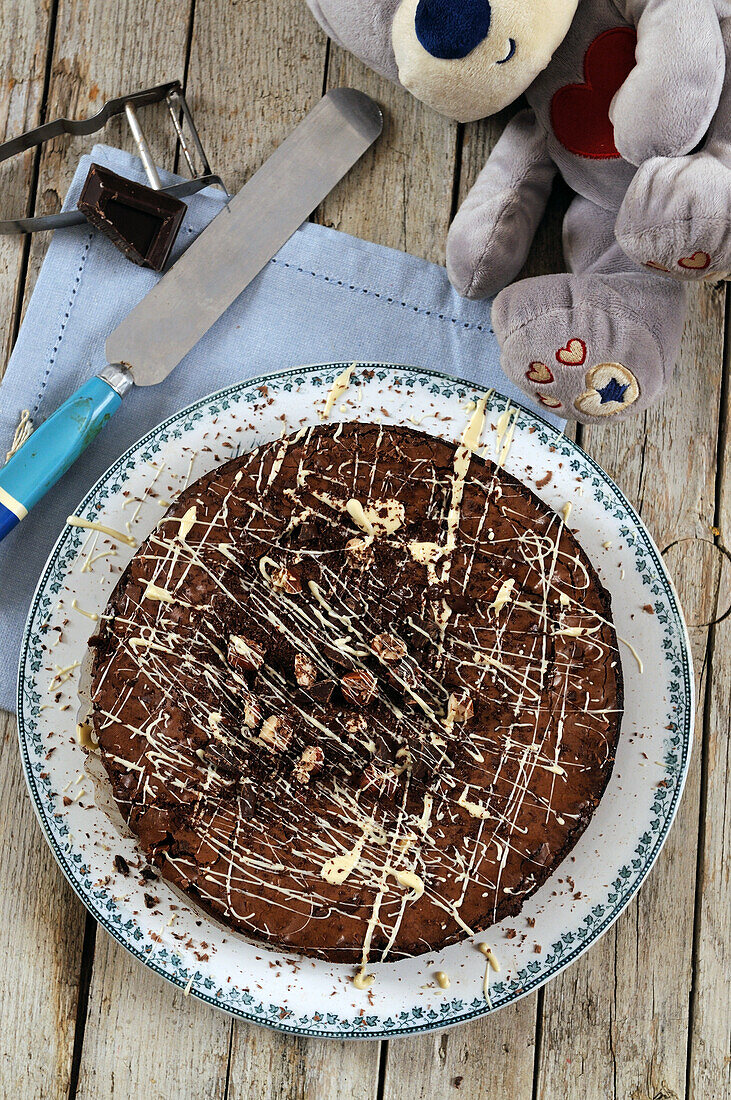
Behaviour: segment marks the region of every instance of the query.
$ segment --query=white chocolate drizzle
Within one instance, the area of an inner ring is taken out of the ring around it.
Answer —
[[[169,591],[149,581],[143,593],[143,599],[148,599],[168,603],[173,603],[175,598]]]
[[[197,516],[195,504],[187,510],[181,518],[178,533],[178,537],[181,542],[185,542],[196,521]]]
[[[116,539],[134,548],[137,544],[136,539],[128,533],[124,533],[95,521],[91,521],[79,516],[72,515],[67,517],[66,521],[68,525],[87,529],[95,531]]]
[[[348,921],[357,931],[361,965],[353,985],[365,991],[373,981],[367,963],[401,952],[400,932],[426,904],[441,915],[452,939],[467,932],[479,901],[486,921],[498,913],[509,889],[528,894],[540,880],[541,864],[527,834],[524,815],[539,816],[558,845],[578,822],[568,780],[604,763],[610,751],[613,713],[607,711],[602,683],[582,679],[586,665],[609,672],[616,657],[610,627],[592,597],[592,579],[561,517],[546,509],[527,525],[520,489],[476,455],[485,425],[486,396],[477,404],[459,446],[439,465],[419,458],[407,490],[382,467],[380,430],[373,462],[362,465],[345,429],[338,428],[338,457],[330,456],[312,430],[259,448],[227,483],[210,474],[204,510],[197,485],[136,554],[135,581],[114,610],[116,657],[125,674],[93,719],[102,744],[126,744],[107,758],[128,773],[131,806],[146,813],[163,789],[171,807],[180,804],[206,857],[194,883],[201,899],[253,933],[271,938],[275,914],[296,933],[309,928],[316,942],[321,921]],[[221,605],[310,660],[318,680],[340,680],[345,668],[373,670],[376,686],[373,704],[343,707],[353,725],[345,737],[342,717],[304,700],[291,671],[256,654],[243,626],[225,637]],[[263,782],[236,763],[273,755],[258,733],[276,734],[276,715],[285,713],[294,733],[286,760],[297,760],[313,741],[322,748],[326,770],[298,786],[286,761]],[[409,665],[374,661],[374,637],[385,631],[404,639]],[[133,723],[129,722],[137,675],[157,691],[155,708]],[[462,686],[474,704],[474,717],[444,725],[454,684]],[[497,457],[506,456],[518,411],[508,407],[498,425]],[[371,764],[391,793],[375,799],[357,780]],[[191,876],[189,858],[166,851],[162,869]],[[311,523],[334,536],[318,548],[299,535]],[[294,576],[306,566],[301,585],[291,589],[273,582],[284,566]],[[387,617],[403,590],[412,609],[404,621]],[[392,569],[385,584],[372,560],[384,552]],[[255,692],[263,713],[241,707],[242,693]],[[576,741],[592,745],[592,760],[572,756]],[[181,714],[193,734],[190,745],[175,725]],[[488,722],[480,718],[487,699],[500,704]],[[246,835],[240,829],[242,805],[256,807],[246,818]],[[289,843],[268,840],[281,827]],[[260,660],[254,679],[245,669]]]
[[[365,973],[365,968],[361,967],[357,973],[352,977],[352,983],[356,989],[363,991],[369,989],[375,980],[374,975]]]
[[[337,376],[332,385],[325,403],[323,409],[319,411],[319,415],[322,420],[328,420],[333,408],[342,395],[346,392],[350,385],[353,373],[358,363],[353,363]]]
[[[75,597],[72,601],[72,608],[78,612],[78,613],[94,622],[98,621],[99,617],[98,613],[94,612],[89,612],[83,609],[79,604]]]

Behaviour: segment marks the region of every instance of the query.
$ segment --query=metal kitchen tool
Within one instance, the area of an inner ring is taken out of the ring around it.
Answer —
[[[35,431],[0,471],[0,539],[6,535],[71,465],[111,417],[133,384],[145,386],[163,381],[382,132],[381,110],[367,95],[352,89],[342,88],[329,91],[145,297],[109,336],[105,348],[108,365],[79,389]]]
[[[49,122],[0,145],[0,163],[62,134],[81,136],[93,134],[102,129],[111,118],[124,113],[137,146],[150,186],[179,198],[194,194],[210,184],[217,184],[225,190],[222,180],[212,172],[179,81],[173,81],[107,101],[98,113],[87,119],[78,120],[61,118]],[[163,189],[137,114],[136,109],[165,100],[185,160],[192,178]],[[22,234],[65,227],[84,223],[85,217],[77,209],[56,214],[33,217],[24,217],[0,221],[0,234]]]

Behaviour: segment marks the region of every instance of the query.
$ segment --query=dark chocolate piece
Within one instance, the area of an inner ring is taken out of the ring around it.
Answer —
[[[126,178],[98,164],[92,164],[78,200],[78,208],[91,224],[103,232],[128,259],[139,265],[162,271],[167,261],[181,225],[187,208],[185,203],[167,194]]]
[[[114,867],[117,872],[124,875],[129,875],[129,865],[123,856],[119,854],[115,854],[113,861]]]
[[[111,599],[93,656],[93,719],[102,758],[122,814],[160,872],[228,926],[285,949],[338,961],[360,962],[367,937],[373,961],[436,950],[514,914],[565,858],[589,822],[612,771],[622,712],[622,677],[608,594],[564,521],[509,474],[475,455],[469,464],[455,524],[454,483],[466,474],[455,446],[411,429],[352,423],[320,426],[235,459],[186,489],[131,561]]]

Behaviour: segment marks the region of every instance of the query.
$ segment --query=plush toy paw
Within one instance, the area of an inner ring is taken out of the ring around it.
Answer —
[[[492,321],[502,352],[501,362],[505,373],[533,399],[560,416],[590,424],[623,418],[648,406],[659,396],[674,362],[681,336],[683,288],[667,283],[669,295],[657,294],[657,280],[643,275],[592,276],[556,275],[525,280],[505,289],[495,300]],[[654,317],[645,310],[654,291]],[[672,319],[680,314],[681,324]]]
[[[517,276],[524,262],[527,249],[516,245],[514,227],[511,219],[500,220],[501,208],[505,202],[498,194],[494,200],[476,207],[466,205],[460,210],[450,228],[447,240],[446,263],[449,279],[460,296],[473,299],[492,297]]]
[[[567,418],[590,422],[628,412],[637,401],[641,392],[638,380],[629,368],[618,362],[600,363],[577,375],[558,376],[558,380],[546,363],[532,361],[524,377],[536,388],[528,388],[519,378],[514,379],[536,400],[546,407]],[[573,392],[583,384],[585,388],[574,397]],[[551,383],[557,383],[552,390],[544,389]],[[555,354],[559,362],[562,348]],[[570,391],[567,399],[566,388]]]
[[[675,158],[654,158],[641,166],[628,190],[618,216],[616,227],[617,241],[630,258],[648,270],[686,281],[715,281],[729,277],[731,270],[731,223],[727,214],[731,204],[731,171],[709,154],[701,152],[692,156]]]
[[[512,214],[504,214],[505,198],[499,194],[491,201],[474,206],[466,203],[456,216],[449,230],[446,253],[446,265],[450,281],[460,296],[472,299],[480,299],[494,296],[516,277],[524,265],[532,238],[532,234],[525,208],[515,203]]]
[[[605,418],[628,410],[637,400],[640,395],[639,383],[633,373],[621,363],[602,363],[589,369],[583,378],[587,388],[574,399],[572,407],[568,412],[560,398],[540,388],[528,392],[544,406],[568,418],[586,421]],[[556,380],[546,364],[533,362],[526,374],[526,378],[540,387]]]

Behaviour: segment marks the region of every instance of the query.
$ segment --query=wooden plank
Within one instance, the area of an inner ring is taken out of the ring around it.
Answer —
[[[220,1100],[224,1095],[228,1056],[230,1021],[221,1013],[170,985],[148,970],[119,946],[106,932],[98,930],[77,1094],[78,1100],[100,1100],[107,1097],[177,1100],[192,1094],[199,1100]]]
[[[0,6],[0,71],[3,75],[0,85],[0,142],[13,137],[38,125],[41,120],[41,111],[51,17],[51,0],[36,0],[22,4],[5,4]],[[0,315],[7,320],[4,328],[0,371],[1,375],[10,352],[15,333],[15,321],[21,288],[26,239],[22,237],[1,237],[0,242]],[[30,210],[31,190],[36,153],[29,151],[0,166],[0,179],[2,186],[2,218],[26,214]]]
[[[385,1076],[384,1100],[453,1095],[469,1100],[484,1096],[487,1081],[495,1096],[509,1095],[512,1100],[529,1100],[533,1090],[538,994],[532,994],[509,1008],[486,1019],[440,1035],[415,1038],[404,1044],[390,1045]],[[461,131],[460,164],[454,206],[462,202],[471,188],[514,109],[510,108],[494,118],[465,126]],[[563,270],[560,225],[569,201],[567,188],[557,185],[521,276],[525,277]],[[431,257],[443,263],[445,232],[437,218],[442,236],[431,245]],[[575,425],[569,425],[567,435],[575,437]]]
[[[229,191],[233,194],[273,151],[322,95],[327,43],[302,0],[250,0],[243,6],[236,0],[197,0],[196,4],[186,93],[213,170],[221,174]]]
[[[84,921],[83,910],[72,894],[41,835],[26,791],[19,760],[15,717],[2,714],[0,718],[0,839],[3,855],[0,865],[0,956],[4,961],[3,980],[0,984],[0,1017],[4,1022],[4,1039],[0,1052],[0,1094],[31,1100],[59,1100],[67,1095],[72,1055]],[[0,141],[16,136],[40,123],[51,19],[51,0],[7,5],[0,6]],[[27,243],[22,237],[1,237],[0,242],[0,313],[6,320],[3,331],[0,375],[4,370],[15,336]],[[3,218],[30,211],[36,154],[29,152],[1,166]],[[37,1050],[44,1050],[44,1059],[37,1059]]]
[[[449,1100],[484,1100],[488,1097],[529,1100],[532,1091],[535,1039],[536,994],[479,1021],[433,1035],[425,1035],[389,1044],[386,1066],[384,1100]]]
[[[731,618],[726,618],[711,630],[710,662],[712,673],[704,733],[704,774],[701,839],[699,865],[689,1064],[689,1100],[731,1096],[731,1003],[728,992],[728,977],[731,970],[731,878],[729,874],[729,853],[731,849],[731,797],[728,779],[731,769]],[[717,525],[721,533],[718,542],[727,548],[731,539],[731,391],[727,388],[724,431],[718,453],[720,478]],[[731,604],[731,563],[719,555],[719,581],[716,598],[712,601],[713,619],[722,618]],[[726,362],[727,372],[731,367],[731,350],[727,347]]]
[[[246,25],[229,17],[229,4],[205,0],[197,9],[190,74],[194,103],[198,86],[212,89],[214,73],[226,73],[216,53],[217,28],[224,24],[241,37],[234,48],[237,56],[243,57],[249,79],[243,95],[238,84],[228,88],[225,75],[196,110],[213,163],[220,169],[229,186],[238,186],[246,175],[232,158],[229,131],[232,122],[253,135],[244,159],[247,171],[251,171],[321,94],[326,42],[300,3],[250,4]],[[442,259],[451,201],[455,127],[418,109],[416,116],[407,97],[334,47],[328,72],[328,86],[353,85],[370,93],[385,107],[386,121],[383,138],[323,204],[315,218],[326,225],[437,260]],[[271,1096],[375,1096],[380,1044],[360,1044],[348,1050],[345,1066],[342,1043],[291,1040],[236,1024],[231,1060],[230,1096],[270,1091]],[[271,111],[272,89],[288,88],[286,101]],[[197,25],[202,12],[209,34],[204,38]],[[290,68],[292,55],[299,59],[293,72]],[[442,158],[443,172],[433,168]],[[262,111],[259,97],[265,97]]]
[[[0,772],[0,846],[3,854],[0,863],[0,956],[3,960],[3,975],[0,984],[0,1017],[3,1021],[3,1040],[0,1046],[0,1095],[23,1100],[61,1100],[67,1096],[72,1057],[85,912],[63,877],[39,829],[25,785],[19,758],[15,717],[9,715],[1,719]]]
[[[634,902],[603,941],[547,987],[536,1093],[544,1100],[594,1097],[673,1100],[685,1096],[700,788],[700,745],[706,685],[708,630],[700,626],[691,630],[700,705],[690,774],[677,820],[656,867]],[[583,445],[615,479],[639,510],[661,549],[680,539],[707,539],[714,519],[716,450],[724,323],[724,290],[719,288],[698,289],[694,294],[675,384],[662,402],[642,416],[605,428],[586,428]],[[707,555],[672,552],[669,563],[689,622],[706,623],[712,616],[715,560]]]
[[[451,212],[457,132],[457,126],[414,101],[405,91],[366,69],[358,60],[332,45],[328,73],[328,87],[354,86],[374,97],[384,112],[383,135],[320,207],[317,219],[323,224],[389,247],[408,251],[433,262],[444,263],[446,235]]]
[[[227,1100],[247,1100],[260,1097],[272,1100],[375,1100],[377,1094],[379,1043],[305,1039],[283,1035],[255,1026],[246,1027],[237,1022],[234,1029]]]

